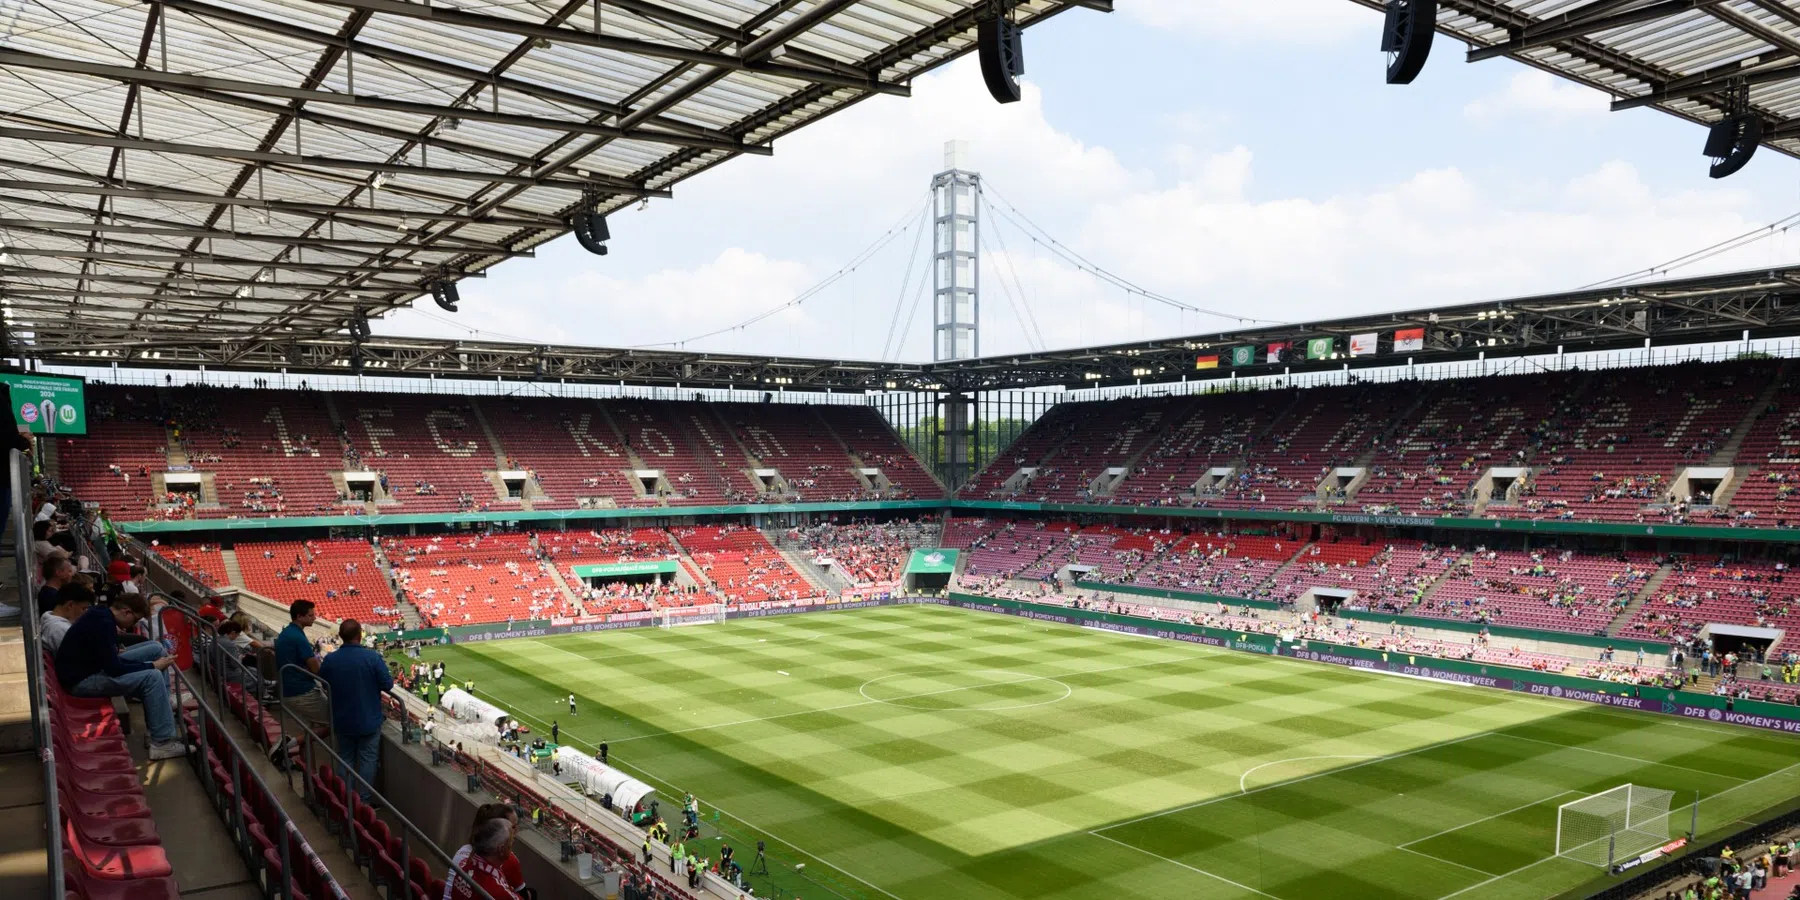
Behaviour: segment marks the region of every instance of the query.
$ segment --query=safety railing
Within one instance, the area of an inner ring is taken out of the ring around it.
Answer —
[[[348,900],[348,895],[302,835],[289,813],[280,804],[267,782],[255,771],[244,748],[230,734],[222,718],[228,707],[220,673],[225,655],[214,626],[192,608],[165,594],[166,609],[176,612],[190,629],[186,635],[172,635],[164,640],[184,639],[192,656],[192,669],[172,666],[171,696],[177,708],[186,711],[185,696],[195,697],[190,735],[197,745],[189,757],[200,780],[230,834],[234,845],[250,870],[262,873],[267,895],[283,900],[293,900],[297,863],[311,869],[313,881],[333,900]],[[253,807],[248,785],[269,801],[261,813],[275,816],[275,823],[258,823],[250,811]],[[261,834],[275,847],[262,848],[256,833],[272,824],[278,835]],[[216,706],[206,702],[210,687],[216,699]],[[184,652],[178,644],[174,652]]]
[[[47,881],[51,889],[60,894],[63,881],[63,829],[61,821],[53,737],[49,720],[45,678],[54,676],[46,673],[39,647],[39,607],[33,585],[35,576],[31,546],[30,493],[31,482],[29,463],[19,450],[11,450],[8,456],[11,521],[14,531],[15,560],[23,645],[22,650],[26,672],[33,736],[39,750],[45,795]]]
[[[407,818],[345,759],[307,726],[304,720],[288,708],[284,675],[295,673],[315,682],[315,690],[324,691],[329,709],[330,685],[313,672],[291,663],[277,669],[275,678],[278,700],[276,711],[282,747],[289,745],[288,721],[292,719],[302,737],[297,741],[304,769],[302,792],[309,806],[350,845],[358,862],[367,865],[374,881],[389,882],[392,890],[405,893],[412,851],[415,843],[445,868],[448,877],[468,883],[476,900],[495,900],[489,893],[454,864],[453,858]],[[401,857],[393,861],[384,847],[373,847],[374,840],[358,832],[360,809],[386,808],[386,815],[402,828]],[[319,775],[323,764],[348,785],[340,810],[334,798],[325,796]],[[279,761],[292,789],[293,768],[288,758]],[[393,867],[381,865],[382,857],[388,857]]]

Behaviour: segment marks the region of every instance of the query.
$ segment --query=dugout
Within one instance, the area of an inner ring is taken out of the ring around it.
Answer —
[[[567,745],[556,748],[555,760],[561,767],[564,780],[577,786],[588,795],[603,798],[610,797],[613,810],[627,815],[650,802],[654,793],[651,787]]]
[[[511,718],[509,713],[493,705],[480,700],[459,688],[451,688],[445,692],[440,701],[441,706],[463,721],[474,722],[493,728],[502,720]]]
[[[952,549],[913,550],[903,575],[904,590],[908,593],[934,594],[947,590],[951,579],[956,569],[959,551]]]
[[[678,570],[678,562],[673,559],[646,561],[575,565],[570,568],[576,578],[588,587],[603,588],[612,584],[623,583],[633,585],[660,584],[675,580]]]

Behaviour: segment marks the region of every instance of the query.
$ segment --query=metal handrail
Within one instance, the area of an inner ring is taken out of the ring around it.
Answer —
[[[371,803],[385,808],[404,831],[444,863],[451,879],[459,879],[469,884],[478,900],[495,900],[488,892],[454,864],[452,854],[447,853],[424,832],[399,812],[398,808],[357,773],[354,768],[285,707],[286,691],[281,676],[291,670],[315,681],[329,699],[330,685],[319,676],[301,666],[291,663],[279,667],[276,674],[277,692],[277,719],[283,739],[287,738],[287,718],[292,715],[296,724],[308,735],[301,745],[305,770],[305,796],[314,801],[311,773],[317,771],[315,752],[323,751],[351,786],[365,788],[372,799]],[[358,789],[346,791],[345,828],[354,829],[357,808],[364,803]],[[410,843],[403,841],[403,856],[397,863],[404,878],[409,863],[411,848]],[[284,769],[292,790],[292,767],[284,765]]]
[[[208,725],[213,726],[210,734],[229,748],[228,773],[233,783],[242,786],[247,778],[272,799],[276,796],[268,784],[247,762],[248,757],[244,749],[228,732],[221,717],[224,705],[216,709],[201,701],[195,705],[200,714],[196,722],[202,745],[190,758],[213,798],[222,798],[205,758],[210,746]],[[301,833],[286,810],[277,801],[274,805],[280,820],[281,831],[278,849],[281,870],[267,874],[280,882],[273,895],[284,900],[291,900],[293,883],[290,874],[294,869],[290,849],[295,839],[317,872],[322,872],[335,900],[348,900],[348,895]],[[229,812],[222,811],[240,855],[254,868],[264,868],[264,861],[255,854],[244,811],[247,806],[241,786]],[[175,697],[179,701],[183,685],[200,698],[203,692],[193,684],[189,674],[178,667],[170,667],[175,673]],[[204,651],[209,655],[217,655],[220,644],[215,640]],[[201,660],[200,650],[196,647],[196,667],[204,672],[208,667]],[[179,607],[185,616],[190,610]]]
[[[51,891],[60,894],[64,878],[61,818],[53,737],[49,720],[42,651],[40,647],[38,601],[33,586],[35,576],[30,543],[29,495],[30,475],[22,452],[14,449],[8,455],[12,523],[15,533],[15,551],[24,660],[30,704],[30,715],[42,765],[46,835],[47,877]]]

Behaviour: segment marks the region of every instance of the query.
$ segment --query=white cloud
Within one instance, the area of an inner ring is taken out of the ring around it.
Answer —
[[[1470,101],[1464,108],[1465,117],[1472,121],[1487,124],[1510,116],[1533,115],[1562,119],[1606,112],[1609,108],[1607,96],[1599,91],[1558,78],[1540,70],[1527,68],[1519,71],[1498,92]]]
[[[1153,28],[1176,29],[1192,33],[1204,39],[1222,40],[1255,39],[1316,44],[1337,42],[1358,35],[1368,35],[1373,41],[1382,23],[1378,13],[1341,0],[1131,0],[1118,6],[1121,11]]]
[[[1024,102],[998,107],[987,97],[972,59],[918,81],[911,100],[872,100],[779,142],[773,159],[740,159],[681,185],[677,201],[615,218],[612,256],[596,260],[565,239],[463,286],[464,312],[444,322],[405,312],[380,325],[381,333],[467,336],[470,327],[537,341],[625,347],[690,338],[778,306],[825,278],[922,200],[948,138],[968,139],[986,181],[1073,251],[1156,292],[1199,306],[1262,319],[1294,321],[1561,290],[1634,271],[1762,224],[1757,192],[1690,180],[1673,190],[1654,184],[1628,162],[1611,162],[1583,173],[1519,177],[1438,165],[1383,184],[1344,164],[1318,186],[1260,188],[1252,147],[1200,145],[1202,134],[1137,157],[1173,161],[1165,173],[1132,169],[1111,148],[1083,140],[1048,118],[1039,89],[1027,82]],[[1050,348],[1230,329],[1232,321],[1172,310],[1103,282],[1005,222],[989,217],[983,276],[984,353],[1027,351],[1040,330]],[[899,296],[911,239],[907,236],[812,300],[745,330],[699,342],[691,349],[858,358],[878,357],[899,300],[903,314],[915,295]],[[1769,265],[1800,251],[1798,232],[1675,274]],[[1540,73],[1525,72],[1501,96],[1530,99],[1503,108],[1575,109],[1566,92],[1595,95],[1583,88],[1533,87]],[[928,359],[931,310],[928,297],[916,310],[902,359]],[[1180,3],[1164,3],[1146,15],[1177,15]]]

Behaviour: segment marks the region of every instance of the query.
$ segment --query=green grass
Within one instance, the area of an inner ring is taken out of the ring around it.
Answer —
[[[438,648],[453,677],[542,731],[556,718],[566,744],[609,742],[613,761],[672,796],[691,790],[740,838],[766,838],[778,867],[796,862],[870,900],[1042,898],[1545,898],[1596,878],[1598,868],[1552,857],[1557,805],[1626,782],[1702,795],[1702,833],[1800,794],[1793,738],[1484,689],[1454,686],[940,607],[909,606]],[[581,712],[571,719],[563,698],[573,690]]]

